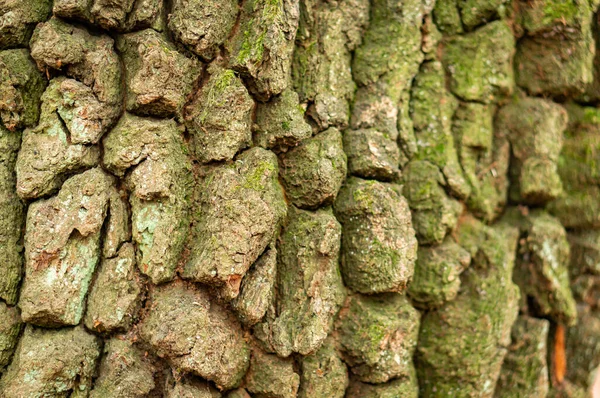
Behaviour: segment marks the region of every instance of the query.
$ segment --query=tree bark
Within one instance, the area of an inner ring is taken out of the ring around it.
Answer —
[[[387,397],[590,397],[600,364],[600,62],[597,1],[559,0],[9,0],[0,3],[0,397],[74,397],[382,398]]]

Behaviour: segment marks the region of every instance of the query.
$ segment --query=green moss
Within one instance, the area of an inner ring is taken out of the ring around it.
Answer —
[[[488,22],[503,16],[505,4],[509,2],[506,0],[458,0],[462,21],[467,30],[470,30],[482,24],[488,23]]]
[[[295,397],[300,383],[300,377],[294,370],[294,362],[289,358],[284,359],[275,355],[267,354],[255,348],[252,353],[249,370],[246,376],[246,389],[255,396],[260,397],[266,397],[289,398]]]
[[[235,73],[231,70],[225,70],[224,72],[219,75],[218,79],[215,80],[213,84],[214,84],[215,91],[216,89],[215,95],[221,94],[226,88],[230,86],[235,78]]]
[[[372,250],[371,255],[373,256],[374,260],[380,263],[385,267],[392,267],[396,264],[400,263],[402,259],[396,250],[385,245],[378,239],[374,239],[372,242]]]
[[[298,394],[298,398],[311,398],[318,397],[341,398],[345,397],[345,391],[348,385],[348,376],[346,367],[335,347],[335,340],[329,337],[324,343],[322,347],[313,354],[306,356],[301,359],[301,377],[300,388]]]
[[[18,397],[53,396],[57,397],[71,395],[88,396],[101,352],[101,341],[95,336],[86,332],[83,327],[54,329],[34,328],[29,324],[25,329],[12,362],[0,381],[0,389],[5,397],[13,398]]]
[[[366,341],[373,342],[378,342],[384,339],[386,335],[386,331],[383,325],[373,324],[366,329],[365,336]]]
[[[347,155],[348,161],[348,173],[363,178],[385,181],[392,181],[396,180],[399,174],[398,166],[400,162],[400,151],[396,141],[397,135],[396,131],[392,132],[393,136],[387,131],[378,129],[374,127],[366,129],[354,129],[346,130],[343,135],[344,150]]]
[[[199,282],[208,283],[220,288],[223,296],[233,300],[239,293],[239,285],[230,281],[241,279],[273,240],[287,211],[282,189],[278,181],[278,170],[277,157],[272,152],[255,147],[241,153],[234,161],[208,167],[204,183],[196,185],[196,206],[200,211],[195,215],[190,246],[190,254],[182,272],[182,277]]]
[[[431,61],[421,65],[419,72],[415,78],[411,92],[410,111],[418,150],[415,159],[428,161],[436,165],[445,177],[445,182],[452,194],[458,198],[465,199],[469,196],[471,188],[465,178],[458,159],[451,128],[452,116],[457,106],[457,101],[446,89],[444,71],[441,63],[437,61]]]
[[[548,210],[559,219],[564,226],[568,228],[575,228],[579,229],[596,228],[600,228],[600,204],[597,199],[600,195],[600,190],[598,186],[590,185],[592,186],[581,186],[575,189],[570,189],[567,187],[566,192],[560,197],[548,205]]]
[[[579,8],[577,3],[573,0],[563,0],[561,1],[548,1],[544,2],[544,6],[543,10],[544,14],[543,21],[544,24],[549,24],[555,22],[559,20],[563,21],[565,20],[570,21],[574,19],[579,12]]]
[[[0,14],[4,19],[0,31],[0,49],[4,49],[22,47],[27,47],[30,38],[36,24],[47,20],[52,13],[52,0],[32,0],[30,1],[5,1],[0,4]]]
[[[353,193],[353,197],[355,201],[360,203],[360,205],[366,207],[364,208],[368,208],[372,207],[374,199],[371,195],[368,194],[365,190],[361,189],[356,189]]]
[[[383,383],[396,378],[410,378],[414,370],[412,359],[420,322],[420,314],[410,304],[405,296],[396,294],[383,294],[374,296],[355,295],[351,297],[348,308],[341,313],[338,328],[339,338],[344,356],[354,375],[360,381],[371,383]]]
[[[448,232],[454,228],[457,222],[457,216],[462,210],[461,204],[448,196],[441,185],[444,181],[443,175],[435,165],[427,161],[413,160],[403,169],[403,193],[407,199],[413,215],[413,224],[420,243],[424,244],[441,243]]]
[[[567,125],[567,114],[561,106],[551,101],[538,98],[524,98],[517,104],[508,104],[499,110],[496,119],[496,130],[508,138],[511,144],[511,151],[512,159],[509,173],[511,180],[509,198],[516,202],[537,205],[546,203],[558,197],[562,191],[562,185],[557,170],[557,163],[561,149],[564,129]]]
[[[600,313],[596,307],[592,310],[588,307],[580,304],[578,307],[578,321],[576,326],[567,329],[566,347],[567,357],[567,378],[583,390],[587,390],[587,394],[582,394],[581,397],[589,397],[594,385],[595,380],[597,380],[597,372],[600,365],[600,339],[598,339],[600,332]]]
[[[4,369],[9,364],[19,339],[19,336],[23,326],[17,307],[13,307],[7,306],[4,302],[0,302],[0,369]]]
[[[256,145],[267,148],[272,148],[278,151],[286,151],[290,148],[296,147],[301,141],[311,137],[312,133],[311,127],[306,121],[304,117],[305,110],[299,103],[298,93],[290,89],[286,89],[278,96],[267,103],[259,103],[256,110],[256,115],[254,133],[254,140]]]
[[[342,137],[341,133],[336,128],[331,128],[303,141],[303,143],[280,156],[280,174],[288,199],[297,206],[303,208],[313,208],[332,203],[346,176],[347,169],[346,162],[346,156],[343,150]]]
[[[263,43],[264,37],[264,33],[260,33],[258,40],[254,41],[249,28],[244,31],[243,40],[239,51],[237,57],[237,62],[241,64],[246,63],[254,55],[256,62],[260,62],[262,59],[262,54],[264,50]],[[260,57],[256,54],[260,53]]]
[[[505,215],[507,223],[520,226],[522,237],[520,241],[514,280],[520,286],[522,293],[535,303],[536,314],[548,317],[558,323],[572,326],[576,319],[576,305],[569,284],[569,277],[568,273],[570,254],[570,250],[565,230],[558,220],[542,210],[531,210],[527,216],[522,216],[517,209],[511,208]]]
[[[281,13],[281,0],[254,0],[254,12],[262,5],[263,9],[260,20],[254,20],[244,32],[241,46],[236,59],[237,63],[244,64],[250,61],[257,64],[262,62],[265,49],[264,42],[269,26],[274,23]],[[259,23],[259,34],[255,36],[256,32],[253,23]]]
[[[446,302],[455,299],[461,285],[460,275],[470,262],[471,258],[469,253],[447,237],[442,244],[434,246],[423,246],[419,247],[415,269],[415,273],[408,292],[416,306],[420,308],[429,309],[441,307]]]
[[[584,113],[583,120],[585,123],[596,124],[600,124],[600,112],[597,108],[591,107],[586,107]]]
[[[398,187],[372,180],[367,181],[351,177],[341,189],[334,205],[336,216],[345,229],[342,238],[343,254],[342,271],[346,285],[358,292],[368,294],[384,292],[403,292],[413,272],[417,245],[407,202],[399,193]]]
[[[455,114],[452,128],[458,151],[460,162],[467,180],[472,190],[467,202],[469,209],[477,216],[487,220],[493,220],[501,210],[506,200],[507,184],[507,172],[509,165],[510,150],[508,141],[503,134],[494,134],[493,117],[494,107],[483,104],[469,103],[461,103]]]
[[[247,177],[245,181],[241,187],[255,190],[256,191],[261,191],[265,189],[265,185],[264,178],[270,174],[274,176],[277,174],[271,172],[276,172],[277,167],[274,163],[268,162],[260,162],[251,172]]]
[[[181,145],[181,153],[187,156],[189,155],[189,150],[187,144],[184,142],[182,142]]]
[[[360,85],[368,85],[380,80],[385,81],[386,94],[397,101],[401,91],[408,88],[408,84],[417,71],[424,54],[420,51],[421,39],[420,30],[425,12],[421,1],[411,0],[401,3],[391,4],[383,0],[372,1],[369,26],[364,36],[363,43],[356,51],[353,60],[352,71],[355,81]]]
[[[206,104],[204,104],[203,111],[199,117],[199,122],[204,123],[211,112],[213,112],[215,107],[219,107],[224,105],[227,97],[223,95],[228,88],[237,82],[235,73],[231,70],[227,69],[216,72],[216,76],[210,80],[206,100]]]
[[[528,33],[519,43],[514,59],[517,83],[532,95],[541,96],[581,96],[594,80],[594,50],[594,35],[591,24],[593,11],[587,1],[561,0],[528,2],[521,10],[522,25]]]
[[[186,154],[186,144],[174,120],[163,120],[139,117],[126,113],[104,139],[104,165],[115,174],[122,176],[132,167],[139,163],[131,164],[127,155],[122,155],[134,153],[140,164],[134,171],[128,181],[134,193],[130,197],[133,225],[133,238],[138,244],[138,264],[146,274],[152,278],[155,283],[169,280],[174,276],[175,268],[182,250],[190,218],[189,205],[191,199],[193,178],[190,160]],[[159,174],[160,178],[153,174],[154,168],[149,170],[144,167],[150,160],[159,167],[164,167],[165,172]],[[149,199],[145,190],[149,190],[156,195]],[[152,179],[152,185],[145,179]],[[127,134],[120,133],[125,130]]]
[[[358,382],[358,380],[352,379],[346,394],[346,398],[418,398],[419,394],[418,385],[416,378],[416,374],[412,373],[406,377],[396,379],[386,383],[374,384]]]
[[[518,236],[518,229],[504,225],[490,228],[469,215],[463,219],[456,236],[459,244],[468,249],[473,259],[471,266],[461,275],[461,289],[456,298],[435,311],[427,312],[422,320],[417,351],[417,367],[421,389],[420,394],[424,397],[454,396],[475,397],[489,397],[493,394],[507,346],[510,342],[510,331],[518,313],[519,290],[511,279]]]
[[[251,117],[255,104],[241,80],[233,70],[225,69],[213,64],[208,69],[210,76],[200,91],[199,95],[195,96],[188,108],[189,112],[185,122],[188,130],[191,134],[194,151],[197,159],[202,163],[231,160],[240,150],[249,146],[252,140],[251,125]]]
[[[239,26],[229,38],[226,43],[226,47],[230,55],[229,60],[229,67],[242,74],[248,83],[249,88],[261,101],[266,101],[274,95],[279,94],[288,86],[295,33],[298,25],[298,19],[297,4],[284,3],[280,0],[248,0],[243,3],[238,23]]]
[[[47,84],[41,73],[37,70],[36,65],[31,59],[27,50],[23,49],[16,49],[12,50],[0,51],[0,108],[1,120],[5,127],[12,131],[26,127],[32,127],[37,124],[40,114],[40,100]]]
[[[515,40],[508,24],[504,21],[495,21],[465,35],[453,37],[446,41],[442,58],[443,63],[449,78],[449,87],[452,92],[463,100],[488,103],[495,101],[496,97],[510,94],[514,84],[513,71],[511,61],[515,45]]]
[[[535,318],[521,315],[515,323],[511,331],[512,343],[508,348],[494,397],[499,398],[543,397],[547,396],[549,386],[547,361],[546,357],[548,354],[547,349],[548,333],[550,324],[548,320]]]
[[[43,240],[40,246],[26,245],[25,250],[27,279],[21,288],[19,304],[25,321],[32,324],[51,327],[79,324],[84,308],[89,285],[100,257],[100,236],[109,200],[109,193],[113,188],[114,178],[99,168],[95,168],[69,178],[63,185],[59,193],[47,201],[37,201],[28,209],[26,237],[27,242],[40,241],[39,237],[52,236]],[[47,260],[48,253],[56,254],[56,261]],[[73,231],[88,231],[86,236]],[[85,216],[80,215],[83,208]],[[40,268],[39,264],[48,264]],[[55,211],[48,212],[49,207]],[[61,224],[61,228],[54,227]]]
[[[291,206],[288,212],[287,222],[279,239],[277,265],[277,313],[275,319],[268,314],[266,322],[260,326],[257,337],[280,356],[289,356],[293,351],[304,355],[313,352],[319,348],[331,330],[334,318],[343,302],[346,294],[339,270],[339,251],[341,236],[341,227],[333,215],[331,209],[312,211],[301,210]]]
[[[10,305],[16,304],[18,297],[18,290],[21,278],[23,257],[21,244],[19,243],[22,239],[22,229],[25,219],[25,206],[19,198],[15,189],[16,178],[15,165],[21,141],[21,134],[17,132],[10,132],[0,124],[0,204],[0,250],[0,258],[4,259],[0,264],[0,298]]]
[[[435,4],[433,15],[434,20],[439,30],[447,35],[452,35],[462,33],[463,30],[459,8],[456,0],[438,0]]]

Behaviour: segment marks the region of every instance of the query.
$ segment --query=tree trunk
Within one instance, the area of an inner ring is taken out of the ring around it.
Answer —
[[[251,0],[7,0],[0,2],[0,391],[4,398],[63,397],[263,397],[267,398],[500,397],[590,397],[600,360],[600,108],[600,53],[596,54],[598,0]]]

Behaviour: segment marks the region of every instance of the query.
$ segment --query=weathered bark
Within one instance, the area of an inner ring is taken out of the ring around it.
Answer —
[[[589,395],[600,366],[600,51],[597,0],[0,0],[0,397],[334,398],[459,397],[582,397]]]

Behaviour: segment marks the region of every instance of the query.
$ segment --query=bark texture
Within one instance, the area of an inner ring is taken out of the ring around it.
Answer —
[[[0,0],[0,398],[105,398],[246,398],[587,397],[600,370],[600,55],[599,0]]]

